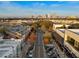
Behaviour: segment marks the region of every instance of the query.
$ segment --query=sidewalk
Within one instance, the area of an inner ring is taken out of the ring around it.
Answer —
[[[63,51],[61,51],[59,47],[53,39],[53,44],[54,44],[60,57],[61,58],[67,58],[67,57]]]
[[[74,53],[78,58],[79,56],[79,52],[72,47],[69,43],[65,42],[64,44],[70,49],[72,53]]]

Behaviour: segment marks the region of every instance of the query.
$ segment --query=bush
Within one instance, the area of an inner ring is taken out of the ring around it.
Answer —
[[[73,24],[68,27],[70,29],[79,29],[79,24]]]
[[[4,35],[8,34],[6,33],[7,29],[3,27],[4,28],[0,28],[0,33]]]

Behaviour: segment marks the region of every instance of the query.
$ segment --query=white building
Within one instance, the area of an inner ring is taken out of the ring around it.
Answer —
[[[2,51],[8,50],[4,53],[5,52],[0,53],[0,57],[5,57],[5,56],[9,58],[10,57],[21,57],[21,47],[22,39],[17,40],[13,39],[15,40],[11,39],[13,40],[8,39],[10,40],[2,40],[2,43],[0,45],[0,50],[4,50]],[[8,56],[11,54],[13,56]],[[5,55],[5,53],[6,53],[6,54]]]
[[[0,58],[7,58],[10,57],[8,58],[12,57],[10,58],[14,57],[14,52],[12,47],[10,46],[0,46]]]
[[[73,53],[77,56],[75,57],[79,57],[79,29],[65,29],[67,30],[63,29],[58,29],[60,30],[54,30],[55,32],[59,34],[59,37],[60,35],[63,39],[64,37],[64,45],[67,46],[71,53]],[[77,49],[78,49],[78,50],[77,51]]]

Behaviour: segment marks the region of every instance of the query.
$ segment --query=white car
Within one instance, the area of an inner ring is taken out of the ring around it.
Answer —
[[[33,54],[31,53],[29,53],[29,57],[32,58]]]

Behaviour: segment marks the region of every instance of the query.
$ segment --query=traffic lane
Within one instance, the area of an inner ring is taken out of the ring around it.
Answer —
[[[42,41],[43,39],[43,34],[40,32],[37,33],[37,38],[36,43],[37,45],[41,45],[42,47],[43,43]]]
[[[34,56],[37,58],[43,58],[44,57],[43,44],[43,40],[42,42],[43,38],[43,32],[42,34],[41,30],[36,30],[37,38],[35,45],[35,52]]]
[[[37,58],[43,58],[44,56],[42,55],[44,55],[42,46],[36,46],[35,51],[34,57]]]

